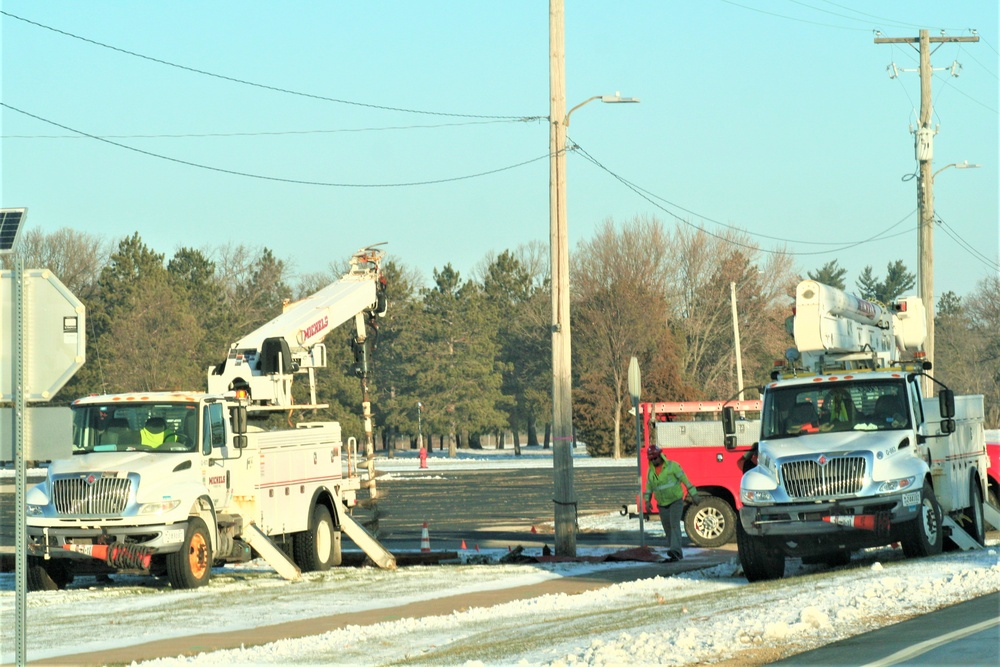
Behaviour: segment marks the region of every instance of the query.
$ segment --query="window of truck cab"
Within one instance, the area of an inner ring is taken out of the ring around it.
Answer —
[[[909,407],[912,402],[913,389],[902,378],[881,380],[846,380],[815,382],[770,388],[766,394],[762,416],[762,438],[774,439],[834,431],[861,430],[896,430],[909,428],[913,416]],[[812,415],[810,426],[804,429],[794,427],[793,422],[800,419],[799,415]]]

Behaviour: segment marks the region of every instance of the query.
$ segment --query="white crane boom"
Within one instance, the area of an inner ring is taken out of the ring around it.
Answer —
[[[326,350],[322,341],[330,331],[351,319],[355,321],[354,344],[356,357],[360,355],[358,374],[363,377],[368,374],[365,343],[376,316],[385,315],[385,284],[380,267],[383,251],[366,247],[351,258],[349,271],[337,281],[302,300],[287,304],[281,314],[231,345],[225,361],[208,371],[208,389],[210,393],[223,393],[237,388],[249,391],[251,405],[258,408],[285,409],[292,407],[291,387],[294,374],[308,373],[313,407],[316,403],[314,369],[326,367]]]
[[[886,367],[899,361],[903,351],[914,352],[922,347],[926,334],[923,322],[923,305],[919,297],[906,297],[889,307],[874,303],[812,280],[804,280],[797,286],[794,322],[794,336],[796,347],[806,368],[815,371],[832,363],[845,363],[849,369],[854,362]]]

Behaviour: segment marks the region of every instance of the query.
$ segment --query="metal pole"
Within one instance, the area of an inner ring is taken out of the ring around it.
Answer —
[[[13,443],[16,465],[15,505],[16,509],[16,535],[15,544],[16,558],[15,605],[16,663],[20,667],[27,664],[26,634],[27,630],[27,546],[26,523],[26,470],[25,429],[24,422],[26,415],[25,330],[24,277],[23,256],[17,253],[12,277],[13,295],[13,312],[14,358],[12,366],[12,386],[15,398],[13,428]]]
[[[640,547],[645,547],[644,530],[643,484],[642,475],[641,457],[642,451],[642,417],[640,413],[639,401],[638,397],[633,399],[633,404],[636,414],[636,432],[637,478],[638,482],[637,491],[637,508],[639,516],[639,523]]]

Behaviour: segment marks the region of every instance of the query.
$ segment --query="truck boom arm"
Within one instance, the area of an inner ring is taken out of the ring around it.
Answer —
[[[234,343],[222,364],[210,368],[208,374],[208,389],[210,393],[222,393],[235,389],[249,390],[252,407],[268,406],[275,410],[292,406],[291,389],[294,374],[309,373],[310,387],[314,387],[313,369],[326,366],[326,352],[322,341],[330,331],[351,319],[355,321],[354,345],[363,345],[367,335],[367,328],[374,323],[375,317],[384,315],[386,306],[384,278],[381,273],[382,250],[367,248],[359,251],[351,258],[349,271],[338,280],[301,301],[286,304],[281,314]]]
[[[796,308],[794,320],[794,337],[797,349],[806,368],[816,371],[826,362],[875,362],[877,366],[884,367],[899,362],[902,351],[917,351],[924,342],[925,334],[922,302],[916,297],[907,297],[890,307],[868,301],[812,280],[801,281],[796,290]]]

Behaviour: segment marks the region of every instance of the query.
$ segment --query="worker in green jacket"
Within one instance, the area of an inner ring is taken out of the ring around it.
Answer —
[[[648,508],[652,498],[656,498],[660,518],[668,545],[667,562],[679,561],[683,558],[680,523],[684,507],[684,490],[680,487],[685,487],[692,502],[698,502],[698,492],[677,462],[667,460],[658,446],[651,444],[647,450],[649,465],[646,489],[646,503]]]

